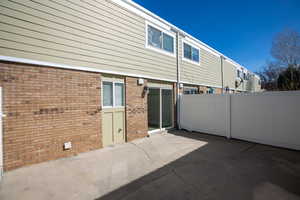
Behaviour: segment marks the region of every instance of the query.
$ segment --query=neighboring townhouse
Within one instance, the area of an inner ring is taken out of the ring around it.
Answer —
[[[259,90],[259,78],[232,60],[176,27],[131,1],[113,0],[0,0],[0,83],[2,104],[0,111],[3,115],[3,144],[2,164],[5,170],[10,170],[27,165],[74,155],[111,145],[127,142],[163,130],[176,127],[177,110],[177,99],[180,94],[236,92],[251,92]]]

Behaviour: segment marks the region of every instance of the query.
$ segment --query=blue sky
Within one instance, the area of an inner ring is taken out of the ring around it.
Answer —
[[[183,1],[165,0],[134,0],[134,1],[202,41],[229,57],[253,71],[258,71],[264,65],[266,61],[271,59],[270,50],[273,37],[279,32],[285,29],[293,29],[300,32],[300,0],[228,0],[218,1],[187,0]]]

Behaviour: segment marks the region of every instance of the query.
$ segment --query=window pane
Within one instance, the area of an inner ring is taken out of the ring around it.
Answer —
[[[159,48],[161,49],[162,47],[161,36],[162,38],[162,32],[151,26],[148,26],[148,44],[154,47]]]
[[[173,37],[172,37],[168,35],[163,33],[163,49],[169,52],[173,53],[174,51],[174,41]]]
[[[192,47],[191,46],[186,44],[185,42],[184,44],[184,57],[191,60],[192,58]]]
[[[195,48],[192,48],[192,60],[196,62],[199,62],[199,50]]]
[[[116,83],[115,86],[115,106],[124,106],[124,84],[120,83]]]
[[[103,106],[113,106],[113,86],[111,82],[103,82]]]

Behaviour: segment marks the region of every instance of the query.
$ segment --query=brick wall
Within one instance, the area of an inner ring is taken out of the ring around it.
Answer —
[[[7,115],[3,122],[4,132],[4,170],[10,170],[23,166],[73,155],[102,147],[101,138],[100,85],[101,74],[50,68],[8,63],[0,63],[0,86],[3,87],[4,107],[4,111]],[[71,141],[73,146],[72,150],[63,151],[63,143]],[[141,111],[133,109],[132,105],[130,104],[131,111],[129,113],[132,119],[136,119],[138,124],[143,122],[141,119],[132,117],[132,114]],[[136,97],[134,91],[129,90],[128,93],[138,103],[138,94],[140,91],[137,86]],[[128,84],[133,84],[130,80]]]
[[[126,116],[127,124],[126,128],[127,136],[127,141],[132,141],[132,140],[140,138],[145,137],[148,135],[148,131],[147,100],[147,95],[143,96],[143,93],[144,87],[147,83],[146,79],[144,85],[139,85],[137,84],[138,78],[127,77],[125,78],[126,92]]]
[[[215,94],[222,94],[222,88],[215,88]]]

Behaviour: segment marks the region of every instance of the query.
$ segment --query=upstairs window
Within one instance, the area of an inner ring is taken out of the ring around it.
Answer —
[[[148,34],[147,42],[148,46],[153,47],[159,50],[161,50],[167,53],[174,54],[174,37],[155,27],[150,25],[147,25],[147,36]]]
[[[242,78],[242,71],[241,70],[237,70],[237,77]]]
[[[183,41],[183,45],[184,53],[183,51],[184,58],[185,60],[195,62],[193,63],[199,64],[200,60],[200,50],[198,48],[194,47],[191,45],[184,42]]]

